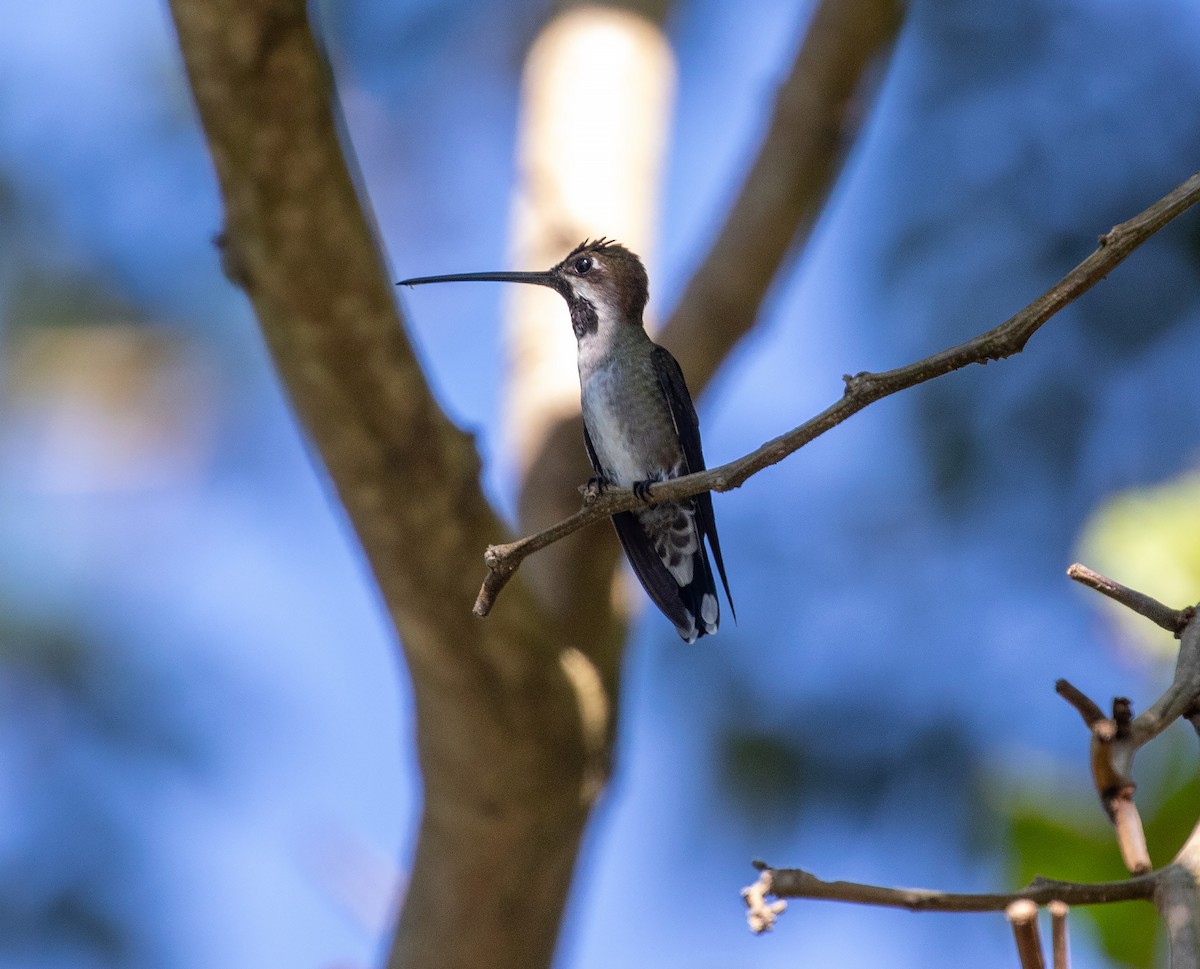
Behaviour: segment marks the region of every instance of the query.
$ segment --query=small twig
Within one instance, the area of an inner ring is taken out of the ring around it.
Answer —
[[[1056,692],[1075,708],[1080,714],[1084,721],[1085,725],[1092,729],[1099,722],[1107,720],[1100,707],[1071,683],[1064,678],[1056,681]]]
[[[1102,236],[1098,248],[1042,295],[1005,322],[961,344],[902,367],[881,373],[865,372],[845,377],[845,394],[818,415],[742,457],[713,469],[654,484],[653,494],[656,501],[678,501],[704,491],[724,492],[740,487],[751,476],[775,464],[877,400],[968,366],[1006,358],[1022,351],[1030,338],[1053,316],[1107,276],[1136,248],[1200,199],[1200,173],[1196,174],[1150,207]],[[636,507],[641,503],[631,490],[613,489],[550,529],[512,543],[489,547],[486,557],[489,572],[475,604],[476,615],[487,615],[499,593],[526,556],[594,522]]]
[[[1110,812],[1119,849],[1123,862],[1130,873],[1134,875],[1148,874],[1152,867],[1140,814],[1133,799],[1133,788],[1131,786],[1120,791],[1106,806]]]
[[[1027,899],[1019,899],[1006,906],[1005,914],[1012,927],[1019,959],[1022,969],[1044,969],[1045,965],[1037,919],[1038,915],[1038,905]]]
[[[1091,734],[1089,758],[1094,785],[1106,814],[1112,823],[1122,859],[1131,874],[1138,875],[1149,872],[1152,866],[1148,853],[1141,819],[1133,799],[1136,786],[1132,779],[1132,761],[1137,749],[1132,737],[1132,705],[1126,697],[1114,698],[1112,717],[1105,717],[1096,703],[1063,678],[1056,683],[1056,691],[1080,713]]]
[[[1053,969],[1070,969],[1068,928],[1067,921],[1069,906],[1058,899],[1049,903],[1047,907],[1052,919],[1052,963]]]
[[[763,894],[781,898],[800,898],[836,901],[920,911],[959,912],[1000,912],[1017,899],[1025,899],[1040,905],[1056,900],[1075,905],[1087,905],[1151,899],[1156,885],[1156,875],[1148,874],[1117,882],[1079,883],[1037,878],[1020,891],[1008,893],[954,893],[925,889],[891,888],[844,881],[826,882],[801,869],[776,869],[767,867],[762,872],[771,877]]]
[[[1074,563],[1067,569],[1067,575],[1074,580],[1095,590],[1178,636],[1191,617],[1192,608],[1174,609],[1145,594],[1127,587],[1079,563]]]

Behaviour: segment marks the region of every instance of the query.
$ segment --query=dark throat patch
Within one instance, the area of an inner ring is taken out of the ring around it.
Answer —
[[[573,296],[568,299],[569,310],[573,331],[577,339],[596,332],[598,328],[598,315],[594,305],[587,299],[580,297]]]

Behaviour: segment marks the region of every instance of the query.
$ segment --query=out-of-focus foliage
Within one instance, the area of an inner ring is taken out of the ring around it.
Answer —
[[[1189,473],[1157,486],[1131,489],[1110,497],[1092,516],[1080,541],[1081,561],[1124,584],[1148,594],[1177,609],[1200,601],[1200,474]],[[1126,639],[1159,657],[1172,655],[1178,648],[1174,636],[1121,606],[1106,600],[1103,605]]]

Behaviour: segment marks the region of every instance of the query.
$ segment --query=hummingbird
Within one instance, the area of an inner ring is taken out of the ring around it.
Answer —
[[[613,485],[633,490],[647,507],[618,513],[611,518],[627,559],[648,595],[688,644],[719,631],[720,609],[705,540],[711,548],[730,609],[736,619],[720,548],[710,492],[704,492],[679,502],[652,503],[652,484],[705,469],[697,414],[678,361],[664,348],[654,343],[644,329],[643,314],[648,298],[648,276],[638,256],[613,240],[602,238],[581,243],[556,265],[545,272],[489,272],[409,278],[397,284],[406,286],[463,281],[517,282],[549,287],[565,299],[576,341],[585,447],[596,475],[588,484],[600,491]]]

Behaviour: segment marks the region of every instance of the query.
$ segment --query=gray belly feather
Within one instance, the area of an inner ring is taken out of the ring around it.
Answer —
[[[582,384],[583,416],[597,457],[605,475],[618,485],[628,488],[638,481],[659,480],[678,475],[682,469],[682,451],[675,434],[674,425],[653,372],[648,365],[644,368],[621,368],[610,366],[597,368]]]

